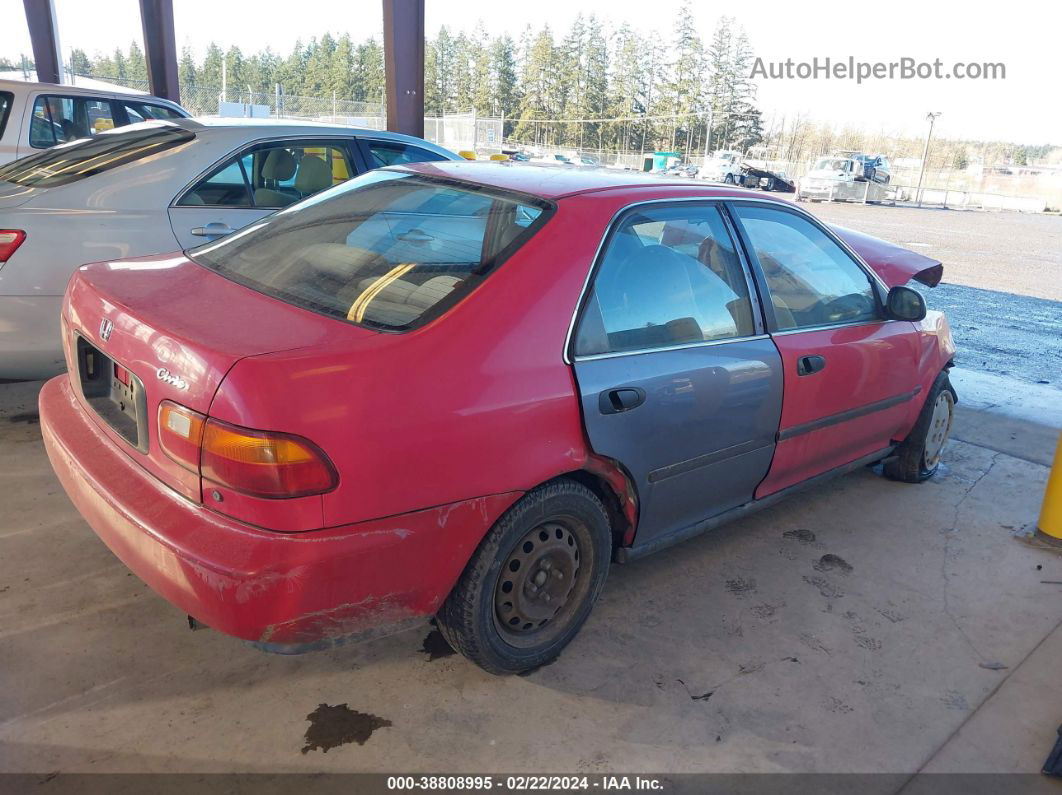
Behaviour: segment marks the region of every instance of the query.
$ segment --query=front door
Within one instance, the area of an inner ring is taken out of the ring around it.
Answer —
[[[884,320],[879,294],[869,273],[819,225],[800,212],[779,205],[736,202],[731,205],[757,266],[773,339],[783,361],[785,391],[776,453],[768,475],[755,494],[760,498],[888,447],[909,413],[911,400],[918,400],[917,337],[910,322]]]
[[[635,547],[751,500],[771,461],[781,407],[781,362],[774,344],[763,332],[753,291],[720,209],[710,202],[681,202],[667,205],[643,205],[629,210],[615,225],[597,264],[588,297],[580,312],[571,352],[589,441],[595,453],[616,460],[631,474],[638,491],[639,521]]]

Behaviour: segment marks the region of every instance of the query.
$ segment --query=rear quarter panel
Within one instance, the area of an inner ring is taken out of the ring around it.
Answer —
[[[402,334],[380,333],[354,347],[335,346],[251,357],[238,362],[220,386],[209,414],[230,422],[303,435],[321,446],[340,471],[340,487],[324,497],[325,526],[381,517],[494,494],[526,490],[557,475],[586,466],[588,453],[573,375],[563,360],[563,348],[570,320],[604,228],[613,211],[611,203],[575,198],[561,201],[554,217],[523,247],[462,302],[423,328]]]

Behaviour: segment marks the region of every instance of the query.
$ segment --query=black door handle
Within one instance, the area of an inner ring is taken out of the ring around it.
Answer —
[[[618,387],[601,392],[599,396],[599,409],[602,414],[617,414],[636,408],[644,403],[646,395],[643,389],[636,387]]]
[[[819,355],[802,356],[797,363],[797,372],[799,376],[809,375],[820,371],[824,369],[826,365],[826,361],[824,357]]]

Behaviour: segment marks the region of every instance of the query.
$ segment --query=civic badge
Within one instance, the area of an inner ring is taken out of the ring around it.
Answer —
[[[108,341],[113,330],[113,322],[108,318],[103,318],[100,323],[99,330],[99,334],[102,341]]]
[[[165,368],[159,367],[156,372],[156,375],[159,380],[181,390],[186,390],[189,384],[180,376],[171,372]]]

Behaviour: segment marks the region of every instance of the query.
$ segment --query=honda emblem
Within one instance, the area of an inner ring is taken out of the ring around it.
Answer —
[[[108,341],[111,335],[113,328],[113,323],[108,317],[101,320],[99,328],[99,334],[102,341]]]

